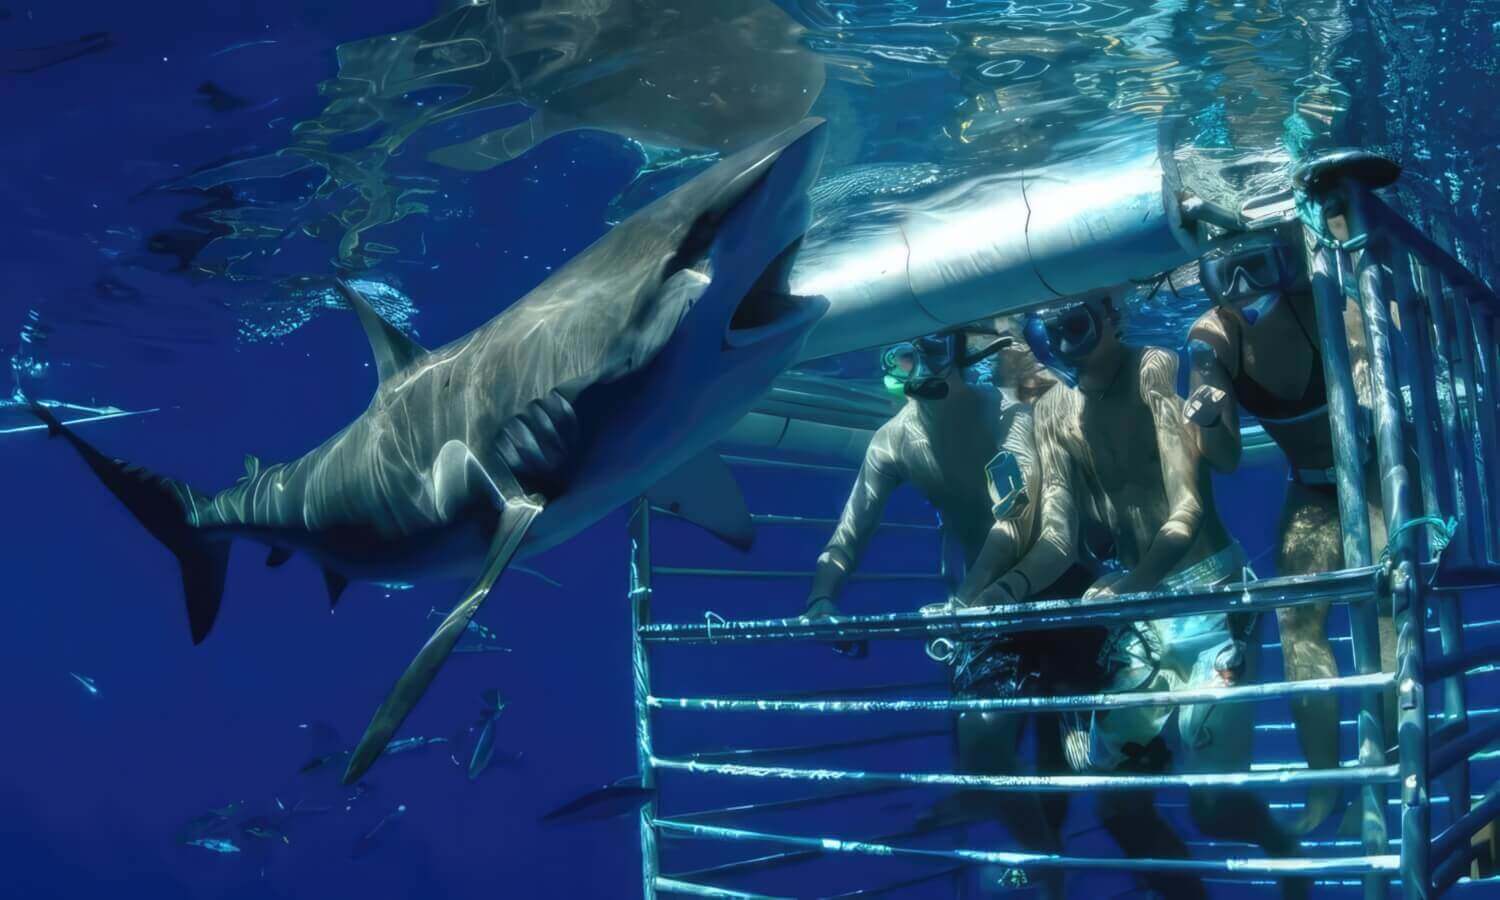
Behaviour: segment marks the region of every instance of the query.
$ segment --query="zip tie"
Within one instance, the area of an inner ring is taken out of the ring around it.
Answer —
[[[727,621],[722,616],[711,610],[707,610],[704,615],[708,639],[712,641],[712,629],[715,624],[722,626],[727,625]]]
[[[1432,540],[1433,554],[1431,561],[1435,567],[1440,565],[1442,555],[1455,536],[1458,522],[1454,516],[1445,520],[1438,516],[1424,515],[1407,520],[1398,526],[1388,537],[1387,543],[1380,556],[1380,560],[1383,565],[1390,561],[1393,547],[1402,534],[1416,527],[1429,526],[1435,530]]]

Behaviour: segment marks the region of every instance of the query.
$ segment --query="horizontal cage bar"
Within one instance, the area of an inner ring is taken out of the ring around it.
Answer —
[[[1111,870],[1142,872],[1221,873],[1257,873],[1284,877],[1397,871],[1400,857],[1394,855],[1285,859],[1241,858],[1220,860],[1097,858],[1007,851],[945,850],[893,846],[887,844],[761,832],[659,819],[653,823],[665,835],[709,840],[762,842],[834,852],[874,856],[948,859],[1015,867]]]
[[[720,763],[705,763],[687,759],[653,757],[652,765],[659,770],[728,777],[829,782],[852,782],[938,786],[1011,792],[1061,792],[1151,790],[1169,788],[1268,788],[1301,786],[1388,783],[1398,780],[1398,766],[1351,766],[1334,769],[1290,769],[1230,773],[1030,775],[985,775],[946,773],[872,772],[853,770],[786,767]]]
[[[946,636],[976,638],[1016,631],[1042,630],[1222,612],[1252,612],[1324,602],[1356,602],[1373,597],[1376,577],[1384,567],[1371,566],[1320,575],[1292,576],[1196,590],[1134,594],[1086,604],[1074,599],[1041,601],[989,607],[971,607],[954,614],[932,615],[910,612],[817,619],[793,618],[690,623],[656,623],[640,628],[641,640],[657,643],[745,642],[754,641],[887,639]]]
[[[1038,712],[1089,709],[1113,709],[1210,703],[1254,702],[1273,698],[1325,694],[1343,691],[1379,690],[1394,684],[1395,676],[1389,672],[1376,674],[1216,688],[1191,688],[1173,691],[1105,693],[1040,697],[1015,697],[959,700],[951,699],[892,699],[858,700],[853,699],[799,700],[647,697],[647,702],[653,708],[666,710],[832,714],[852,714],[894,712],[992,712],[1001,711]]]

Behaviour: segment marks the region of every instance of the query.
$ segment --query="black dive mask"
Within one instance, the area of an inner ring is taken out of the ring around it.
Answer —
[[[1282,242],[1268,243],[1263,242],[1229,251],[1222,256],[1200,259],[1199,269],[1200,281],[1205,291],[1216,304],[1237,309],[1251,325],[1272,311],[1287,292],[1307,290],[1308,280],[1304,261],[1294,248]]]

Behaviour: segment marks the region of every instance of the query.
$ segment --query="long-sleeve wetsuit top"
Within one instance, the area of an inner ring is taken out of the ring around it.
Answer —
[[[937,401],[910,401],[873,436],[838,525],[818,561],[820,581],[835,580],[835,584],[823,584],[821,593],[834,594],[857,565],[880,522],[886,502],[898,486],[910,482],[940,511],[945,529],[960,542],[970,563],[977,556],[994,522],[984,468],[1002,444],[1002,397],[993,388],[966,386]]]

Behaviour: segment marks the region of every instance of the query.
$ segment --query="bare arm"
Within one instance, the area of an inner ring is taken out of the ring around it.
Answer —
[[[1238,467],[1242,448],[1240,437],[1238,404],[1235,396],[1229,362],[1238,359],[1238,335],[1230,331],[1217,314],[1208,314],[1198,321],[1190,332],[1188,346],[1191,365],[1189,397],[1184,407],[1184,420],[1190,424],[1197,448],[1209,465],[1221,472],[1232,472]]]
[[[809,605],[820,599],[832,599],[838,596],[852,571],[858,564],[869,541],[879,526],[885,506],[891,494],[903,481],[894,449],[894,433],[883,427],[872,440],[834,533],[817,560],[812,586],[808,598]]]
[[[1035,541],[1013,567],[996,582],[982,589],[975,600],[978,604],[989,605],[1022,599],[1050,586],[1075,562],[1079,525],[1076,499],[1074,495],[1073,462],[1063,438],[1067,428],[1077,429],[1078,395],[1074,390],[1058,386],[1047,393],[1035,408],[1035,440],[1040,473],[1039,519],[1040,527]],[[1020,541],[1012,545],[1019,551]]]
[[[1021,539],[1017,523],[1008,519],[995,522],[990,531],[985,543],[974,563],[968,571],[955,596],[962,605],[972,605],[983,590],[995,582],[1018,561]]]
[[[1140,366],[1140,396],[1151,412],[1162,470],[1163,483],[1170,508],[1169,514],[1133,569],[1112,586],[1115,593],[1129,593],[1153,589],[1177,565],[1192,545],[1202,521],[1204,509],[1198,486],[1198,467],[1202,459],[1188,430],[1182,421],[1182,402],[1175,391],[1177,358],[1174,353],[1150,347],[1142,354]]]

